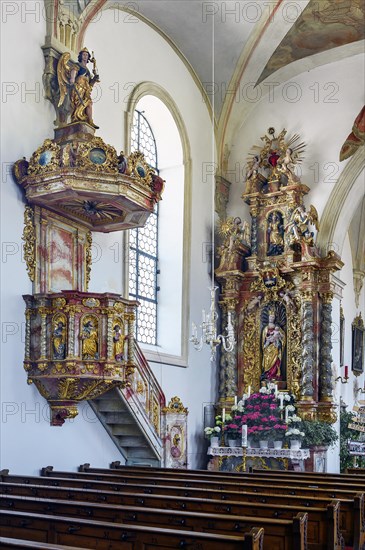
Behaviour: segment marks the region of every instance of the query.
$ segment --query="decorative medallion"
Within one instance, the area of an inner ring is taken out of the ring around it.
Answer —
[[[87,307],[92,308],[99,307],[100,305],[100,300],[90,297],[92,298],[89,298],[82,300],[82,304]]]
[[[102,148],[93,148],[95,149],[90,150],[89,155],[91,162],[95,164],[100,165],[104,164],[107,158],[107,156],[105,152]]]

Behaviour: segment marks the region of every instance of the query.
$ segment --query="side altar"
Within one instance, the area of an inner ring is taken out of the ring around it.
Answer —
[[[342,289],[333,274],[342,268],[343,264],[339,256],[332,249],[322,256],[316,245],[316,236],[319,229],[319,216],[314,205],[306,206],[304,200],[310,189],[300,180],[298,167],[306,146],[297,134],[290,137],[284,128],[277,136],[274,128],[269,128],[267,134],[261,137],[261,146],[254,146],[247,163],[245,189],[242,198],[249,208],[251,220],[249,224],[238,217],[221,218],[219,230],[221,243],[217,250],[219,262],[215,275],[220,287],[221,324],[234,330],[236,345],[234,350],[222,349],[219,361],[219,396],[215,412],[232,411],[232,426],[238,426],[238,431],[247,424],[249,436],[253,427],[267,433],[284,430],[288,442],[302,421],[316,421],[332,424],[337,420],[331,350],[332,301],[335,296],[340,300]],[[277,419],[261,418],[265,424],[252,423],[252,413],[261,409],[261,403],[255,403],[252,410],[240,409],[242,417],[237,416],[237,400],[243,395],[243,403],[252,393],[258,401],[261,390],[265,391],[268,387],[270,396],[276,395],[271,408],[279,407],[280,413]],[[219,467],[236,468],[231,454],[222,455],[223,451],[214,450],[212,455],[220,460]],[[283,402],[290,399],[293,416],[283,418]],[[289,450],[283,452],[287,460],[291,458]],[[271,467],[266,460],[265,467]],[[256,452],[248,449],[249,454]]]
[[[268,133],[261,138],[261,145],[254,147],[248,162],[243,200],[249,206],[251,223],[243,222],[238,217],[221,220],[220,231],[222,242],[218,250],[220,264],[214,273],[221,287],[220,301],[223,327],[229,318],[235,329],[237,346],[233,352],[222,350],[219,367],[219,408],[232,407],[235,396],[241,396],[250,390],[256,393],[263,385],[274,383],[280,392],[289,392],[295,396],[298,415],[304,420],[317,420],[333,423],[337,417],[334,395],[331,349],[332,300],[334,296],[341,297],[341,290],[332,275],[344,265],[339,257],[332,249],[323,257],[315,244],[319,221],[316,207],[304,205],[304,197],[310,191],[297,174],[305,147],[297,134],[289,138],[285,129],[276,136],[274,128],[269,128]]]

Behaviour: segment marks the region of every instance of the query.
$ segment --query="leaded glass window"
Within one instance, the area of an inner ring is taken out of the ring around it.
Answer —
[[[138,300],[140,304],[137,309],[136,328],[136,338],[141,343],[157,345],[157,294],[158,288],[157,284],[158,266],[158,205],[156,205],[155,210],[149,217],[144,227],[130,230],[129,249],[129,298]],[[156,142],[151,128],[144,114],[135,109],[131,134],[131,152],[138,150],[143,153],[147,162],[158,173]]]

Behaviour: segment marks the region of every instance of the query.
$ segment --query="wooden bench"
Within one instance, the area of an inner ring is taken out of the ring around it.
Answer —
[[[50,544],[42,542],[31,541],[27,540],[11,538],[4,537],[0,537],[0,547],[4,550],[12,550],[16,549],[21,550],[21,549],[46,550],[85,550],[81,547],[69,546]]]
[[[340,529],[345,538],[346,544],[360,547],[363,533],[363,494],[356,494],[352,491],[339,490],[335,491],[327,489],[313,491],[313,488],[299,489],[294,486],[286,487],[278,485],[272,486],[267,482],[262,484],[254,483],[241,488],[234,484],[235,490],[224,490],[220,488],[204,488],[191,484],[187,487],[158,484],[149,484],[144,481],[137,483],[117,483],[104,476],[101,478],[108,481],[101,481],[94,479],[91,474],[84,474],[75,472],[69,473],[70,477],[53,477],[54,473],[47,467],[48,473],[47,477],[9,475],[3,472],[2,478],[8,482],[29,484],[62,486],[118,492],[134,492],[146,495],[169,495],[177,497],[198,497],[208,499],[216,499],[234,501],[251,501],[255,500],[254,494],[258,494],[256,501],[267,503],[271,501],[278,503],[287,503],[291,497],[297,497],[304,502],[313,501],[314,496],[326,500],[327,504],[336,497],[341,501]]]
[[[141,548],[171,549],[182,548],[201,548],[205,550],[216,550],[220,548],[227,550],[261,550],[263,540],[263,529],[253,528],[250,533],[239,536],[225,536],[217,534],[185,531],[174,529],[168,529],[136,525],[119,524],[86,519],[4,510],[0,516],[0,524],[2,536],[27,539],[59,545],[77,545],[82,548],[104,550],[120,550],[122,545],[131,550],[141,550]]]
[[[36,514],[49,514],[73,518],[90,518],[94,521],[112,522],[170,529],[176,529],[225,535],[242,534],[249,531],[254,527],[264,527],[264,549],[271,550],[304,550],[308,547],[306,542],[307,524],[307,513],[299,513],[291,519],[282,519],[254,516],[238,516],[230,514],[197,512],[119,505],[112,505],[96,503],[51,499],[42,499],[38,497],[10,496],[0,496],[0,510],[8,509]]]
[[[347,468],[347,470],[346,470],[348,474],[357,475],[361,475],[365,477],[365,468]]]
[[[273,486],[266,480],[262,483],[254,482],[242,484],[234,483],[234,490],[229,490],[222,488],[221,484],[216,483],[210,486],[207,481],[202,489],[201,483],[184,483],[180,481],[179,485],[164,484],[166,480],[160,480],[149,483],[145,480],[134,483],[126,483],[118,477],[119,483],[111,480],[109,476],[94,476],[107,481],[101,481],[94,479],[92,474],[73,472],[63,473],[64,477],[56,478],[51,466],[41,471],[47,470],[47,477],[3,475],[3,479],[17,483],[30,483],[84,488],[125,492],[133,492],[146,494],[182,496],[237,501],[250,501],[249,494],[261,494],[261,499],[266,498],[265,502],[273,501],[275,495],[277,498],[276,503],[282,503],[284,495],[287,503],[289,496],[297,496],[308,499],[314,496],[326,499],[328,503],[335,498],[341,500],[340,529],[347,545],[361,548],[364,533],[363,524],[363,507],[364,495],[350,490],[319,489],[317,485],[304,488],[299,488],[294,485],[284,486],[280,481]]]
[[[129,506],[143,506],[160,509],[226,514],[240,516],[255,516],[285,519],[292,519],[299,512],[306,512],[308,516],[308,525],[307,534],[308,548],[314,550],[326,549],[327,550],[340,549],[342,537],[339,533],[339,525],[338,518],[340,505],[340,501],[334,501],[330,504],[322,503],[322,507],[309,506],[305,503],[274,504],[272,503],[264,504],[260,502],[236,502],[207,499],[171,496],[149,495],[126,493],[119,495],[112,492],[52,487],[28,486],[13,484],[0,483],[0,492],[4,494],[30,496],[34,498],[66,499],[70,502],[80,501],[84,503],[93,502],[102,502],[110,504],[121,504]]]

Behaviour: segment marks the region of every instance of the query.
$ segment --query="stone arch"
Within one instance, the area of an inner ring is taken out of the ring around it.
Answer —
[[[361,147],[350,159],[339,177],[327,202],[322,216],[320,222],[320,230],[318,235],[317,244],[321,251],[325,254],[331,249],[341,255],[343,244],[353,216],[359,206],[359,202],[364,194],[364,185],[363,180],[360,176],[364,170],[365,164],[364,150]]]

